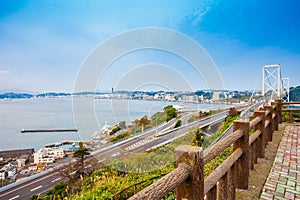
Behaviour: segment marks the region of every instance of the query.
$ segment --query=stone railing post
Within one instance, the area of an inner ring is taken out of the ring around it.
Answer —
[[[276,101],[278,104],[278,123],[281,123],[282,121],[282,100],[276,100]]]
[[[261,135],[258,140],[258,144],[256,149],[257,151],[257,157],[260,158],[264,158],[265,152],[265,144],[266,144],[268,140],[266,131],[265,130],[265,112],[263,111],[255,111],[254,114],[254,119],[255,117],[259,117],[261,118],[261,122],[256,125],[254,129],[254,131],[259,130],[261,131]]]
[[[267,117],[266,115],[266,119],[270,121],[269,125],[267,129],[268,131],[267,130],[268,134],[268,141],[272,141],[273,137],[274,127],[274,121],[272,119],[272,106],[266,106],[263,108],[267,111],[269,111],[269,113]]]
[[[278,106],[278,102],[272,102],[271,105],[275,107],[274,112],[276,116],[274,119],[274,127],[277,132],[279,127],[279,122],[278,118],[279,118]]]
[[[289,123],[291,123],[292,125],[293,121],[293,111],[291,109],[289,112]]]
[[[186,146],[180,146],[175,149],[176,157],[177,158],[176,163],[177,167],[180,163],[184,163],[190,166],[192,171],[191,170],[191,175],[186,181],[179,185],[176,189],[176,199],[185,199],[194,200],[198,199],[200,200],[204,199],[204,183],[203,154],[202,147],[190,146],[184,145]]]
[[[234,151],[239,148],[243,151],[243,153],[237,163],[236,181],[236,185],[238,189],[248,189],[249,166],[249,121],[236,120],[234,123],[233,128],[233,132],[238,131],[236,130],[241,130],[243,134],[244,135],[233,144],[233,151]]]

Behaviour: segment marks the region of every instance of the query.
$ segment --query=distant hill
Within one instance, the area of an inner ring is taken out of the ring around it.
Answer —
[[[298,87],[291,87],[290,90],[290,101],[298,101],[299,103],[300,99],[300,86],[296,86]]]
[[[37,97],[56,97],[69,96],[72,94],[66,93],[44,93],[36,95],[31,94],[27,93],[20,93],[8,92],[10,93],[6,93],[0,94],[0,99],[14,99],[27,98],[31,98],[36,96]]]
[[[36,95],[38,97],[58,97],[65,96],[69,96],[72,94],[68,93],[55,93],[51,92],[53,93],[44,93]]]
[[[11,93],[6,93],[0,94],[0,99],[10,99],[25,98],[31,98],[35,95],[24,93],[17,93],[9,92]]]

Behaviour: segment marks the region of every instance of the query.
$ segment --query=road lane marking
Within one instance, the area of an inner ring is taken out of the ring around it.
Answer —
[[[21,196],[18,195],[16,196],[11,198],[8,200],[13,200],[19,198]]]
[[[151,142],[151,141],[154,139],[149,137],[147,138],[146,138],[131,145],[125,148],[127,151],[128,149],[128,151],[136,148],[146,144],[147,143]]]
[[[20,187],[17,187],[17,188],[5,193],[1,195],[0,196],[1,197],[2,197],[13,192],[17,191],[22,188],[26,187],[40,181],[50,177],[56,174],[58,174],[58,172],[56,172],[54,173],[49,175],[42,178],[29,183],[24,185]]]
[[[39,186],[30,190],[31,192],[36,190],[42,188],[42,185]]]
[[[58,178],[51,181],[52,183],[57,181],[61,179],[61,177]]]

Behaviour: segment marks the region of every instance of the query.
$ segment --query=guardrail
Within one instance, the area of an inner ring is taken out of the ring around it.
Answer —
[[[176,199],[188,199],[192,200],[201,199],[211,200],[218,199],[235,199],[236,189],[248,189],[249,171],[254,169],[254,164],[257,163],[257,158],[263,158],[265,154],[265,149],[268,141],[272,141],[272,136],[275,130],[278,130],[278,125],[281,121],[282,101],[275,101],[270,106],[266,106],[261,110],[254,112],[254,118],[250,121],[246,121],[238,120],[234,121],[233,130],[232,134],[220,141],[210,148],[203,151],[201,147],[189,146],[181,146],[176,148],[175,153],[177,158],[176,163],[177,168],[158,181],[131,197],[130,200],[145,199],[160,199],[170,192],[176,189]],[[206,178],[204,180],[204,165],[209,162],[230,146],[233,146],[233,153]],[[253,128],[253,134],[249,137],[249,130]]]

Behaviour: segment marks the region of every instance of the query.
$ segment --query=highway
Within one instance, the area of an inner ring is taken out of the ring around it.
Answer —
[[[107,159],[121,156],[121,152],[127,151],[128,152],[135,153],[140,151],[158,147],[170,142],[177,138],[182,136],[188,133],[191,127],[204,127],[217,122],[224,120],[228,114],[228,110],[223,112],[213,115],[191,123],[187,123],[188,117],[185,115],[192,115],[190,114],[183,115],[181,119],[184,121],[185,124],[175,129],[170,129],[171,125],[173,127],[177,120],[175,118],[169,122],[157,127],[157,129],[153,129],[145,132],[145,133],[137,135],[133,137],[111,145],[102,149],[92,152],[90,156],[86,159],[85,164],[87,169],[92,171],[101,167],[103,162]],[[43,172],[32,176],[18,183],[11,184],[0,189],[0,199],[12,200],[15,199],[29,199],[32,195],[44,193],[54,187],[58,183],[66,180],[67,179],[62,177],[60,171],[71,168],[69,167],[75,163],[65,163]],[[71,174],[76,172],[74,170]]]
[[[251,115],[253,115],[253,112],[259,108],[262,104],[258,103],[259,104],[254,104],[247,107],[241,112],[240,117],[239,119],[242,120],[248,120]],[[217,142],[223,139],[232,133],[233,133],[233,125],[231,125],[223,134],[216,142]]]

